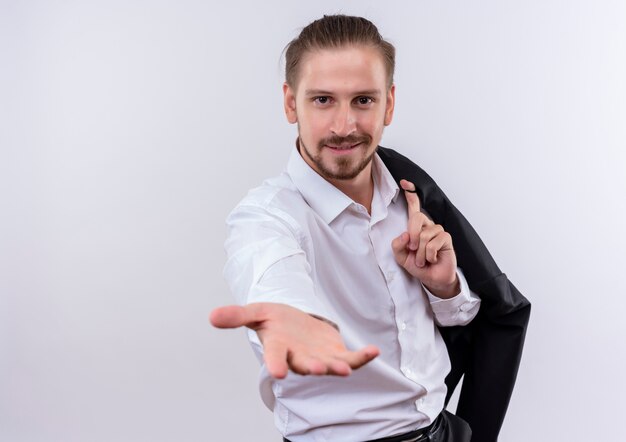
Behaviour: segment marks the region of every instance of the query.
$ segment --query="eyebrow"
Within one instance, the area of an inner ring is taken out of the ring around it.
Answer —
[[[334,93],[329,91],[318,89],[308,89],[304,91],[306,96],[322,96],[331,95],[329,96],[335,95]],[[373,89],[371,90],[358,91],[353,95],[360,96],[376,96],[376,97],[381,95],[381,91],[378,89]]]

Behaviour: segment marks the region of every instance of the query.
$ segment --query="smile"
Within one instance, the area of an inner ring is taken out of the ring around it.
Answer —
[[[350,145],[349,144],[336,146],[326,145],[325,147],[329,148],[332,151],[339,153],[346,153],[351,151],[358,147],[361,143],[356,143],[358,144]]]

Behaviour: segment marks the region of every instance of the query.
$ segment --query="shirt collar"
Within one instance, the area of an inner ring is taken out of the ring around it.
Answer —
[[[307,203],[328,225],[342,212],[351,205],[354,201],[322,177],[305,162],[296,146],[292,151],[287,166],[287,172],[292,181]],[[399,188],[387,168],[376,153],[373,159],[374,165],[373,169],[375,184],[375,192],[379,192],[385,206],[395,201],[399,192]]]
[[[344,210],[353,202],[349,197],[323,178],[306,163],[296,147],[292,152],[287,165],[287,172],[296,187],[311,208],[328,224],[329,224]]]
[[[374,179],[377,185],[378,191],[386,208],[391,202],[395,203],[400,192],[398,185],[386,166],[377,153],[376,153],[373,159],[373,169]]]

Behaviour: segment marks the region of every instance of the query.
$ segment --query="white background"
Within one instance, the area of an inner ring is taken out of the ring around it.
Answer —
[[[64,1],[0,1],[0,441],[279,441],[270,412],[263,407],[256,388],[258,366],[242,332],[210,329],[206,317],[211,308],[233,302],[222,278],[224,218],[248,189],[283,169],[296,134],[282,116],[280,51],[301,27],[325,13],[348,13],[369,17],[397,48],[397,103],[394,123],[386,131],[382,144],[402,151],[425,168],[471,221],[506,274],[534,305],[518,381],[500,441],[626,440],[623,423],[625,314],[624,265],[626,202],[626,2],[615,0],[354,2]]]

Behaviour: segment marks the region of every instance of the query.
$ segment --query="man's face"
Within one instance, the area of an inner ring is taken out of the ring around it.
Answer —
[[[288,84],[284,85],[285,112],[290,123],[298,123],[300,151],[305,161],[318,173],[328,180],[351,180],[363,173],[369,174],[371,167],[371,160],[380,141],[384,127],[392,121],[394,102],[394,86],[388,89],[385,66],[381,54],[374,48],[362,46],[351,46],[342,48],[318,50],[306,53],[300,63],[298,80],[295,91]]]

